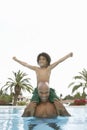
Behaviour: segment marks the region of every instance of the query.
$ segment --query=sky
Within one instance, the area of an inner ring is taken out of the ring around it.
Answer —
[[[36,77],[35,72],[19,64],[12,59],[13,56],[15,56],[19,59],[28,63],[32,65],[37,65],[37,55],[42,52],[46,52],[50,55],[52,60],[51,63],[53,63],[67,54],[71,52],[73,52],[73,57],[69,58],[63,62],[58,65],[57,67],[52,70],[50,82],[50,87],[54,88],[59,96],[62,93],[63,96],[70,94],[71,94],[71,88],[68,88],[68,86],[72,81],[73,77],[83,70],[83,68],[87,69],[87,58],[86,60],[87,52],[87,46],[86,48],[87,40],[87,1],[85,0],[43,0],[45,1],[39,0],[14,0],[16,1],[10,0],[2,0],[4,1],[0,1],[0,45],[1,43],[0,50],[0,87],[2,87],[8,79],[8,78],[13,76],[13,71],[16,72],[19,70],[26,72],[31,79],[30,82],[34,88],[35,86],[36,88]],[[24,93],[25,97],[28,93]]]

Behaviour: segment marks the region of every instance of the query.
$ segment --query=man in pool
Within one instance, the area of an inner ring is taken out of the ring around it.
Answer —
[[[63,105],[60,101],[56,99],[53,103],[49,101],[50,92],[50,88],[48,82],[39,82],[38,87],[38,93],[40,101],[40,103],[38,104],[35,102],[30,102],[29,104],[25,109],[23,113],[22,117],[28,117],[33,116],[43,118],[48,118],[57,117],[58,115],[61,116],[70,116],[70,115],[67,111]]]

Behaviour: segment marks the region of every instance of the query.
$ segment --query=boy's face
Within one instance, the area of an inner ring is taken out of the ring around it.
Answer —
[[[40,67],[47,67],[48,65],[47,59],[43,56],[40,56],[39,58],[39,62],[38,63]]]

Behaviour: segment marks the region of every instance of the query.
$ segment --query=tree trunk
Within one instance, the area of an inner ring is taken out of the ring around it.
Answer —
[[[17,84],[14,89],[15,92],[14,97],[13,105],[17,105],[17,100],[19,95],[21,91],[21,86],[20,88]]]
[[[18,95],[14,94],[14,96],[13,105],[16,106],[17,104]]]

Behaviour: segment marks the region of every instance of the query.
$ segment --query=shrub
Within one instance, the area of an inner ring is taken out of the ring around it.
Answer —
[[[3,99],[0,99],[0,105],[4,105],[8,103]]]
[[[20,101],[16,104],[20,106],[26,105],[26,102],[24,101]]]
[[[0,95],[0,105],[9,104],[12,100],[12,99],[10,95],[2,94],[4,95]]]
[[[84,99],[78,99],[74,100],[73,106],[74,105],[86,105],[87,101]]]

